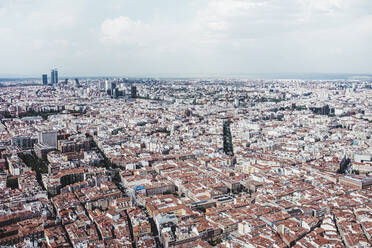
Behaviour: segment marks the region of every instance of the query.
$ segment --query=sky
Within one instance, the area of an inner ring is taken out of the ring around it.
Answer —
[[[43,73],[48,73],[52,67],[57,67],[61,76],[126,76],[149,75],[224,75],[256,73],[372,73],[372,0],[367,0],[0,0],[0,75],[38,76]]]

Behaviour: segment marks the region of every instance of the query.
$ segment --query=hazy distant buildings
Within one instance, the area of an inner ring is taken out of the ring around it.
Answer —
[[[43,85],[47,85],[48,83],[47,74],[43,74],[42,77],[42,81]]]
[[[54,70],[51,70],[51,80],[50,84],[53,85],[55,81]]]
[[[137,98],[137,87],[133,85],[131,87],[131,98]]]
[[[117,88],[116,87],[113,91],[113,97],[116,98],[121,97],[119,96],[124,96],[124,91],[122,91]]]
[[[105,82],[105,90],[106,92],[110,90],[111,90],[111,84],[107,79]]]
[[[114,92],[116,88],[116,83],[111,81],[106,80],[105,83],[105,90],[108,95],[113,96],[114,94]]]
[[[55,74],[55,83],[58,83],[58,72],[56,68],[54,72]]]
[[[98,89],[101,91],[105,90],[105,81],[99,81],[98,84]]]

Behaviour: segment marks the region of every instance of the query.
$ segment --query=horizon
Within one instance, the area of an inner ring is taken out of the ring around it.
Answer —
[[[120,78],[145,79],[172,80],[179,80],[188,79],[186,80],[204,79],[215,80],[213,79],[248,80],[318,80],[372,80],[372,73],[316,73],[318,72],[310,73],[295,73],[242,73],[238,74],[234,73],[228,74],[221,74],[219,75],[215,74],[189,73],[166,73],[134,75],[75,75],[71,76],[62,74],[58,77],[61,79],[72,79],[76,78],[81,79],[101,79],[105,78],[110,79]],[[41,80],[41,76],[32,75],[28,76],[14,75],[5,76],[0,73],[0,80]]]

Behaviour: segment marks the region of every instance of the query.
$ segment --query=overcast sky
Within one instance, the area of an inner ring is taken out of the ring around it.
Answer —
[[[0,74],[27,75],[37,75],[49,71],[52,66],[58,67],[61,76],[142,75],[175,74],[179,75],[192,73],[203,74],[274,73],[306,73],[315,72],[372,73],[372,0],[0,0]]]

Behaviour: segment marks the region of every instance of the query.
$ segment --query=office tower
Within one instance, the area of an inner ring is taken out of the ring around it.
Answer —
[[[105,80],[104,86],[105,84],[104,88],[106,92],[107,92],[107,91],[109,87],[108,80]]]
[[[136,98],[137,96],[137,90],[136,86],[132,85],[131,88],[131,98]]]
[[[52,69],[51,72],[51,80],[50,84],[53,85],[55,82],[55,76],[54,69]]]
[[[56,68],[54,69],[52,69],[51,72],[51,83],[52,85],[56,83],[58,83],[58,72]]]
[[[118,88],[114,88],[112,96],[116,98],[118,97],[120,93]]]
[[[107,79],[105,82],[105,90],[106,92],[110,90],[111,90],[111,84]]]
[[[101,91],[105,90],[105,82],[104,81],[100,81],[99,83],[98,81],[98,87],[100,91]]]
[[[54,74],[55,83],[58,83],[58,72],[56,68],[54,70],[55,76]]]
[[[106,91],[107,95],[111,95],[112,91],[112,87],[111,82],[110,82],[107,80],[105,80],[105,93]]]
[[[47,74],[43,74],[42,77],[42,81],[43,85],[47,85],[48,83]]]
[[[57,132],[55,131],[42,131],[44,132],[39,132],[38,143],[43,145],[55,148],[57,148]]]

